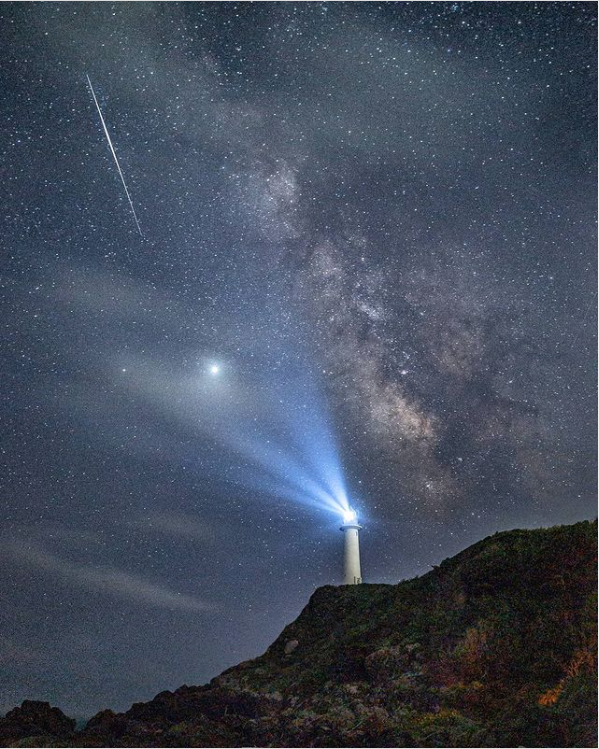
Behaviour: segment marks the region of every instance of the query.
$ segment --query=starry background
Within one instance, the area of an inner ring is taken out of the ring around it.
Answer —
[[[163,689],[205,682],[224,668],[261,653],[301,609],[316,586],[341,581],[339,517],[314,502],[302,473],[293,493],[283,487],[301,461],[343,471],[348,494],[363,518],[362,561],[366,581],[393,582],[417,574],[489,534],[503,529],[573,522],[595,516],[596,5],[592,3],[456,3],[122,3],[3,3],[1,17],[3,302],[2,586],[0,710],[29,698],[49,700],[74,716],[88,716],[103,707],[122,709]],[[135,205],[144,237],[138,233],[85,80],[92,80]]]

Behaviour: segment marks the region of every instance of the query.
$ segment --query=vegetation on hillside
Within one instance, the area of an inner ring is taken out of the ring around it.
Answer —
[[[236,666],[203,687],[183,687],[173,693],[166,692],[119,715],[106,710],[91,720],[83,732],[63,736],[15,730],[20,716],[0,720],[0,735],[16,746],[209,746],[576,747],[597,746],[597,679],[597,523],[583,522],[570,526],[499,533],[472,546],[421,577],[395,585],[329,586],[318,589],[296,621],[289,625],[263,656]]]

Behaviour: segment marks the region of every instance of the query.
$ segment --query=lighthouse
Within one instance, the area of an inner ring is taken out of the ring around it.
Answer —
[[[344,585],[354,585],[362,583],[360,562],[359,539],[359,531],[361,528],[357,521],[357,515],[355,511],[351,509],[344,513],[344,522],[340,529],[344,534]]]

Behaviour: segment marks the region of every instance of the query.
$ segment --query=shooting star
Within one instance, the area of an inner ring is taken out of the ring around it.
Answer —
[[[120,177],[134,218],[137,229],[141,237],[143,238],[143,234],[135,211],[131,196],[128,189],[108,130],[101,110],[92,85],[89,75],[86,75],[89,87],[101,121],[103,129],[105,134]]]

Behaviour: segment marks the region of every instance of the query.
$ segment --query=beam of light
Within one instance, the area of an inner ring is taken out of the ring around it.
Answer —
[[[344,523],[347,524],[355,523],[357,520],[357,515],[356,511],[350,508],[349,510],[344,511],[343,516]]]
[[[331,454],[326,458],[322,453],[319,467],[312,467],[295,452],[292,444],[273,444],[272,438],[265,433],[244,434],[239,430],[233,430],[229,426],[228,433],[220,432],[220,438],[228,448],[242,458],[247,465],[240,466],[230,473],[230,478],[241,485],[303,504],[308,504],[321,509],[343,514],[346,500],[344,492],[339,492],[335,481],[331,481]],[[322,435],[312,434],[315,438],[311,449],[318,451],[323,444]]]
[[[237,353],[231,358],[212,344],[210,351],[198,352],[194,345],[194,362],[178,367],[173,362],[174,354],[149,356],[147,352],[128,353],[126,359],[107,350],[85,361],[101,370],[134,406],[154,420],[131,441],[130,418],[99,398],[92,422],[106,424],[105,435],[117,431],[120,446],[138,456],[150,456],[192,468],[219,487],[228,482],[249,491],[256,500],[275,499],[342,517],[350,505],[332,417],[326,400],[319,366],[315,366],[313,353],[293,319],[283,331],[275,331],[262,348],[252,342],[249,356]],[[173,331],[180,329],[182,319],[194,320],[194,328],[200,324],[190,311],[153,289],[122,288],[100,276],[91,284],[83,279],[68,291],[80,303],[103,312],[108,308],[119,326],[128,319],[135,320],[140,307],[152,311],[152,321],[157,313]],[[82,393],[80,402],[86,418],[91,417],[92,401]]]
[[[102,126],[108,142],[109,146],[111,152],[119,174],[126,194],[137,229],[143,239],[143,235],[132,200],[132,199],[126,184],[124,176],[122,171],[108,130],[101,110],[92,85],[89,75],[86,75],[92,97],[98,111]]]
[[[349,507],[342,466],[334,435],[334,431],[325,402],[315,378],[309,372],[308,363],[300,370],[286,373],[280,381],[271,382],[269,386],[272,392],[271,421],[279,426],[282,433],[280,438],[285,446],[283,452],[295,454],[300,467],[295,473],[296,482],[304,491],[315,499],[322,500],[327,507],[341,514]]]
[[[349,506],[345,490],[339,458],[331,435],[331,429],[319,409],[323,405],[319,403],[314,385],[299,384],[297,376],[291,379],[292,385],[276,386],[270,371],[268,384],[253,382],[250,388],[251,406],[248,413],[235,399],[228,405],[224,390],[216,392],[212,389],[203,395],[195,394],[196,411],[190,410],[188,401],[185,415],[195,414],[198,419],[197,424],[207,437],[222,447],[227,469],[226,480],[248,489],[341,515]]]
[[[147,365],[133,367],[127,383],[155,408],[159,408],[167,419],[176,418],[189,432],[198,435],[196,461],[199,470],[251,491],[256,496],[277,498],[343,517],[350,508],[340,459],[327,409],[314,376],[310,375],[308,362],[294,368],[272,369],[265,360],[257,365],[253,373],[237,372],[234,364],[227,364],[227,378],[220,378],[212,373],[210,364],[205,370],[204,383],[195,376],[174,380],[172,372]],[[205,441],[217,448],[218,459],[204,460],[202,446]]]

